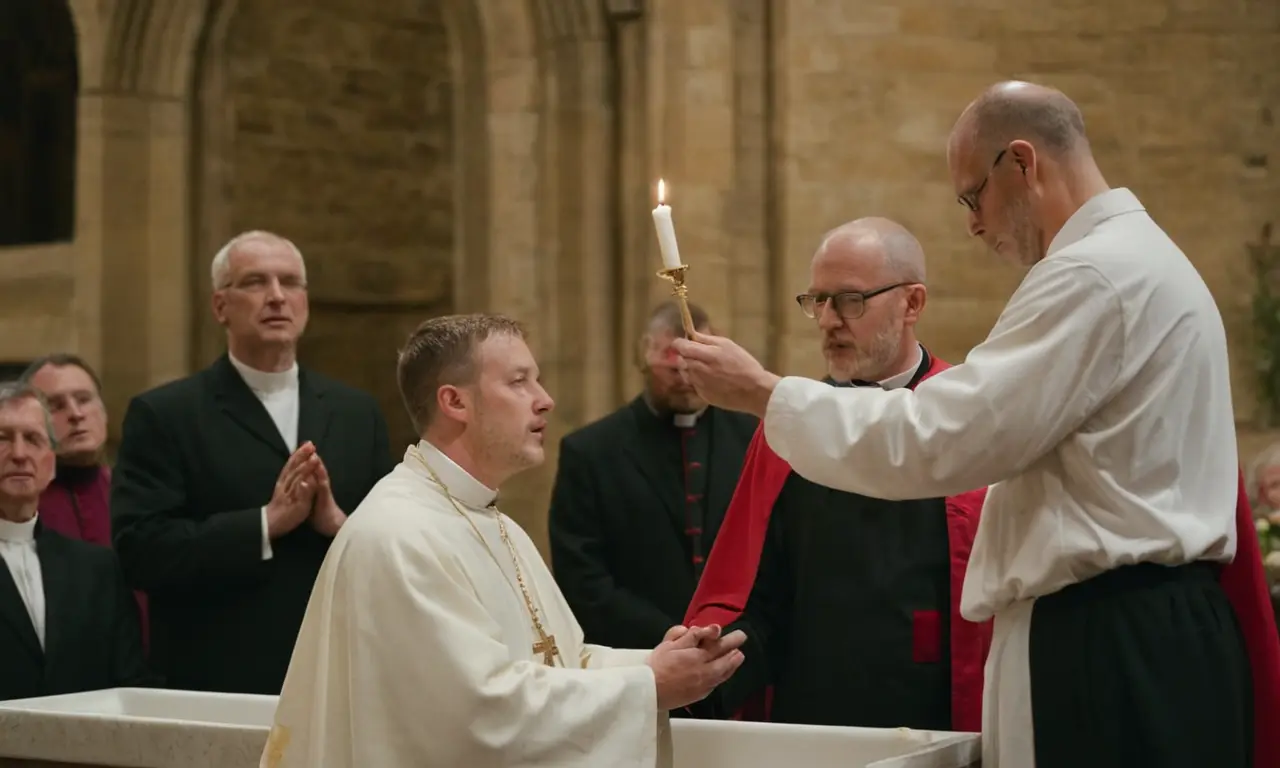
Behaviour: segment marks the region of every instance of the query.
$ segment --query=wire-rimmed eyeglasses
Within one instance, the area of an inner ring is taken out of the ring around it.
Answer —
[[[970,192],[958,197],[959,202],[973,212],[977,212],[979,208],[979,198],[987,185],[993,172],[1007,152],[1007,148],[1000,151],[996,156],[987,174],[979,185]]]

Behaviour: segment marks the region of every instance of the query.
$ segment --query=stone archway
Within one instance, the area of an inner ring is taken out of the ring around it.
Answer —
[[[305,221],[296,190],[278,186],[286,200],[236,202],[236,196],[250,194],[244,167],[268,161],[237,156],[237,146],[261,144],[260,133],[273,130],[270,120],[227,109],[243,93],[268,89],[271,78],[245,79],[273,67],[303,74],[305,62],[242,55],[247,51],[288,49],[265,40],[236,49],[236,16],[263,9],[259,0],[224,0],[210,4],[200,47],[193,140],[196,174],[193,193],[196,228],[192,253],[193,304],[200,319],[209,289],[208,258],[235,231],[261,225],[295,238],[308,256],[314,317],[303,346],[304,361],[379,395],[399,444],[410,437],[395,392],[392,363],[395,347],[416,321],[440,312],[486,310],[513,314],[529,326],[549,384],[558,393],[561,407],[553,429],[560,433],[613,406],[609,246],[610,209],[608,148],[609,110],[603,103],[604,29],[596,3],[534,0],[443,0],[437,4],[446,35],[443,39],[421,26],[414,32],[439,41],[448,59],[423,61],[419,79],[438,66],[452,74],[434,106],[451,119],[448,146],[440,150],[448,164],[433,171],[452,186],[448,199],[411,194],[378,202],[431,217],[447,210],[448,234],[387,260],[325,242],[327,222]],[[522,521],[540,543],[545,537],[545,510],[555,455],[542,470],[530,473],[505,492],[508,511]],[[193,342],[195,364],[202,364],[223,349],[219,332],[197,321]],[[358,46],[359,33],[319,27],[324,5],[308,9],[307,35],[331,35],[330,45]],[[324,92],[327,73],[312,72],[298,86]],[[432,176],[430,167],[410,168],[403,178]],[[361,263],[359,270],[342,269],[344,260]],[[585,301],[557,301],[560,296],[586,296]],[[357,371],[339,364],[361,359]],[[413,122],[413,108],[396,117]],[[247,29],[271,26],[261,18]],[[444,247],[451,248],[450,260],[439,257]],[[269,220],[248,218],[261,210]]]
[[[437,0],[447,35],[453,99],[452,242],[448,302],[429,306],[503,311],[526,321],[560,405],[553,429],[560,433],[610,409],[617,402],[614,289],[611,139],[613,108],[605,81],[609,44],[600,3],[584,0]],[[237,0],[70,0],[82,52],[80,163],[76,177],[80,230],[75,251],[75,347],[101,366],[116,426],[130,396],[155,384],[184,375],[206,362],[217,341],[196,320],[207,315],[208,258],[239,223],[211,198],[227,181],[225,130],[214,120],[193,120],[192,104],[218,69]],[[555,457],[507,493],[508,508],[543,542],[545,504]],[[253,221],[288,232],[289,222]],[[334,270],[320,254],[315,269]],[[207,101],[196,113],[208,115]]]

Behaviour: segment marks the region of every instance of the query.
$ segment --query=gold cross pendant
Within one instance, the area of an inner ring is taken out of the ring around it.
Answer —
[[[542,655],[544,664],[548,666],[554,666],[554,659],[559,653],[554,635],[548,635],[540,628],[538,628],[539,640],[533,644],[533,653]]]

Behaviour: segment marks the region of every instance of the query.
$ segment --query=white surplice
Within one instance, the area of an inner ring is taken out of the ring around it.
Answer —
[[[499,535],[497,512],[489,507],[496,495],[425,441],[417,447],[484,538],[485,543],[412,453],[371,491],[336,536],[315,584],[280,697],[271,737],[262,757],[262,768],[601,768],[652,768],[671,764],[668,714],[658,711],[654,675],[646,663],[650,650],[617,650],[583,644],[583,633],[532,541],[513,520],[505,519],[527,585],[547,632],[554,635],[562,657],[551,668],[533,653],[535,635],[508,548]]]
[[[1139,562],[1179,564],[1199,559],[1227,562],[1234,556],[1238,461],[1225,332],[1219,311],[1199,273],[1126,188],[1097,195],[1072,216],[1050,244],[1047,257],[1030,269],[986,340],[957,365],[922,382],[916,389],[837,388],[792,376],[781,380],[769,403],[763,430],[770,445],[802,477],[840,490],[889,499],[938,497],[989,486],[960,599],[962,616],[975,622],[995,617],[994,637],[986,668],[983,735],[985,768],[1028,768],[1034,765],[1028,657],[1029,627],[1034,600],[1118,566]]]

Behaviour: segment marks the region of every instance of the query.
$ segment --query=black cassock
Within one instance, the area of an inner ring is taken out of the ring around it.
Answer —
[[[949,660],[950,552],[944,499],[887,501],[831,490],[791,474],[774,505],[756,579],[742,616],[724,631],[742,629],[747,635],[744,666],[696,712],[724,717],[739,709],[750,697],[773,685],[772,720],[782,722],[871,727],[951,728],[951,673]]]
[[[622,648],[656,647],[670,627],[679,623],[696,587],[705,556],[710,550],[740,474],[746,449],[759,422],[750,416],[709,407],[692,425],[678,426],[672,414],[656,415],[640,396],[629,404],[563,438],[549,513],[549,533],[554,575],[590,643]]]

